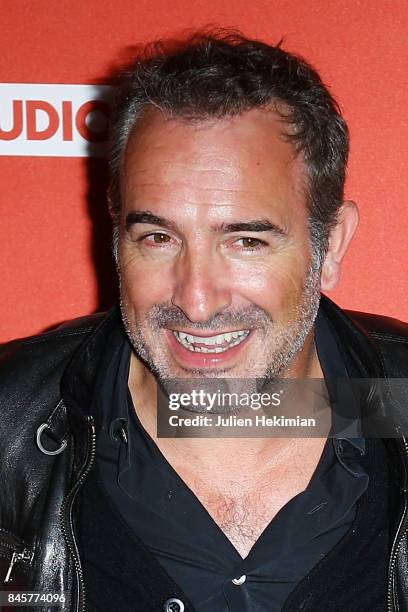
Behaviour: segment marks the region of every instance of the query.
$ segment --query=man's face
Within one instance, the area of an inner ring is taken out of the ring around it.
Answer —
[[[254,378],[293,374],[304,352],[299,350],[311,342],[311,330],[317,311],[320,294],[320,272],[313,269],[308,227],[308,214],[304,192],[305,172],[303,161],[281,134],[285,127],[271,110],[252,110],[238,117],[196,123],[165,117],[158,111],[150,111],[134,131],[128,143],[122,175],[122,211],[119,256],[122,312],[126,328],[136,353],[159,378],[219,377]]]

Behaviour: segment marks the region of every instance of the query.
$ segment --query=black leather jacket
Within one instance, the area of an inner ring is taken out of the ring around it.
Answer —
[[[0,574],[4,582],[3,591],[16,589],[53,592],[70,591],[72,595],[69,605],[58,609],[74,612],[85,611],[85,586],[75,536],[75,499],[94,463],[96,434],[92,417],[88,414],[96,372],[111,326],[119,324],[119,312],[115,308],[106,315],[95,315],[78,319],[55,330],[42,335],[9,343],[0,348]],[[342,342],[342,349],[350,375],[363,378],[408,378],[408,325],[389,318],[354,312],[344,312],[322,295],[322,307],[338,332]],[[389,560],[388,611],[408,610],[408,515],[407,508],[408,440],[402,437],[387,441],[394,478],[398,486],[398,497],[391,521],[393,543]],[[378,410],[386,412],[388,406],[373,392],[370,401]],[[56,609],[44,604],[42,610]]]

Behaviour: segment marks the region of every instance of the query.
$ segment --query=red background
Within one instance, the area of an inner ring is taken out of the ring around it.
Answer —
[[[159,37],[176,35],[184,30],[209,25],[240,28],[245,34],[274,43],[285,37],[285,48],[303,55],[316,67],[339,101],[351,130],[351,154],[346,193],[360,204],[361,224],[345,263],[341,286],[330,296],[343,306],[408,319],[407,289],[408,165],[408,121],[406,109],[408,89],[408,3],[404,0],[237,0],[230,2],[224,0],[73,0],[16,2],[12,0],[1,0],[0,82],[24,83],[100,83],[106,81],[113,69],[131,57],[133,45]],[[38,332],[63,320],[109,306],[114,298],[113,268],[110,257],[109,221],[105,208],[104,196],[106,173],[103,161],[80,158],[0,157],[1,209],[0,340]]]

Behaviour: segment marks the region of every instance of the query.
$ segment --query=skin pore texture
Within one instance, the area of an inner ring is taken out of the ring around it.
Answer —
[[[354,204],[345,204],[331,238],[322,269],[311,251],[305,191],[305,164],[282,134],[284,127],[279,116],[269,109],[255,109],[236,117],[198,122],[167,117],[157,110],[147,111],[129,138],[122,171],[122,207],[118,253],[122,313],[126,330],[134,348],[128,383],[139,419],[166,458],[243,557],[283,505],[306,487],[321,455],[325,439],[156,438],[156,383],[167,378],[258,378],[276,376],[291,378],[323,378],[313,339],[313,327],[321,291],[337,284],[341,261],[358,220]]]

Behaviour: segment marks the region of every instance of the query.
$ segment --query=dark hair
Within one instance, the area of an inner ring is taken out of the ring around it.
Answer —
[[[248,39],[236,32],[195,33],[187,40],[178,43],[162,41],[152,43],[137,57],[130,70],[124,74],[118,89],[112,127],[110,205],[115,221],[120,210],[120,170],[127,142],[136,121],[151,106],[161,109],[166,114],[194,120],[238,115],[253,108],[270,106],[282,116],[289,129],[287,135],[304,158],[307,169],[308,184],[306,185],[312,241],[325,251],[329,229],[336,223],[336,216],[343,199],[345,172],[348,154],[348,131],[337,104],[315,70],[301,58],[283,50],[280,45],[272,46],[260,41]]]

